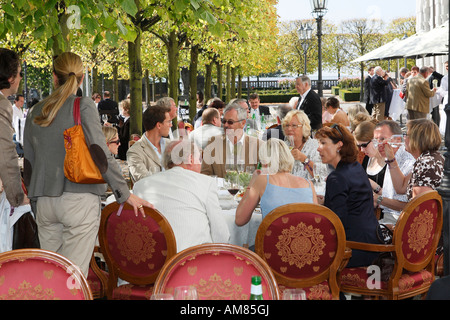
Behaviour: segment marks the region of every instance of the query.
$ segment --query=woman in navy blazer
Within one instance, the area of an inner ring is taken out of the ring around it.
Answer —
[[[358,150],[353,136],[345,127],[339,124],[334,124],[330,127],[323,127],[317,132],[315,136],[319,141],[319,146],[318,150],[323,162],[331,165],[336,169],[327,176],[326,185],[326,191],[323,204],[332,210],[338,215],[342,222],[346,233],[347,240],[361,242],[379,244],[377,233],[378,222],[374,213],[373,198],[372,190],[366,173],[362,166],[357,161]],[[378,253],[356,250],[352,250],[352,256],[347,267],[368,266],[377,258]]]

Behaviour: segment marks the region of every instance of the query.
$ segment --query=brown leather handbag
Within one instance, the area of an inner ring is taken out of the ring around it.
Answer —
[[[73,113],[75,126],[65,130],[64,133],[65,147],[66,153],[64,163],[64,173],[67,179],[73,182],[83,184],[96,184],[105,183],[105,182],[97,166],[92,159],[90,152],[85,139],[81,124],[80,111],[80,98],[76,97],[74,104]]]

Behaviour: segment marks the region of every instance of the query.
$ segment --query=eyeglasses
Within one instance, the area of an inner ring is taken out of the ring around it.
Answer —
[[[291,129],[296,129],[301,127],[304,126],[300,124],[294,125],[292,125],[288,124],[283,126],[287,129],[293,128]]]
[[[369,142],[361,144],[357,144],[357,146],[359,149],[363,148],[367,148],[368,146],[372,141],[369,141]]]
[[[240,122],[244,121],[244,119],[236,121],[232,120],[229,120],[221,119],[222,124],[226,124],[226,123],[231,126],[235,124],[236,122]]]
[[[336,123],[334,124],[333,124],[329,127],[332,129],[336,129],[339,133],[343,141],[344,138],[342,133],[338,125]]]
[[[120,144],[120,140],[116,140],[114,141],[110,141],[109,144],[115,144],[119,145]]]

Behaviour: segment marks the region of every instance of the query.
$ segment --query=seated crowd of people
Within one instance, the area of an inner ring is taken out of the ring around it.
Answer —
[[[398,123],[392,120],[379,121],[369,115],[365,107],[353,106],[347,112],[340,108],[339,100],[334,97],[323,99],[317,108],[330,114],[329,120],[323,122],[321,128],[313,130],[310,124],[310,118],[300,106],[283,105],[276,110],[277,124],[267,129],[261,137],[248,134],[247,127],[252,126],[252,106],[259,110],[259,96],[253,95],[253,104],[241,99],[235,99],[226,105],[217,97],[201,108],[200,121],[192,131],[175,134],[176,138],[170,138],[174,101],[169,98],[162,99],[146,109],[143,115],[144,134],[127,152],[129,171],[134,184],[133,193],[154,204],[171,222],[180,249],[205,242],[227,242],[227,228],[220,215],[217,182],[205,176],[225,178],[228,170],[240,162],[254,174],[236,210],[235,224],[241,226],[249,222],[256,207],[260,205],[263,218],[274,209],[283,204],[305,202],[323,204],[334,211],[342,219],[348,240],[372,243],[381,243],[377,235],[379,223],[394,228],[403,208],[409,200],[423,192],[436,189],[440,184],[443,174],[443,159],[438,151],[442,141],[437,125],[430,120],[418,119],[409,121],[405,134]],[[349,266],[371,265],[377,254],[354,250]],[[314,187],[315,169],[326,181],[324,193],[318,195]],[[425,143],[420,137],[427,137]]]

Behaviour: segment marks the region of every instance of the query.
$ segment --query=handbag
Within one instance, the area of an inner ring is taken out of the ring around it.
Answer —
[[[76,183],[85,184],[96,184],[105,183],[105,182],[97,166],[93,161],[85,139],[81,124],[80,111],[80,97],[77,97],[74,103],[73,114],[75,126],[65,130],[64,133],[65,147],[66,153],[64,161],[64,174],[68,180]]]
[[[379,254],[377,258],[371,263],[380,267],[380,280],[384,282],[389,280],[390,277],[394,268],[395,262],[395,253],[391,252],[384,252]],[[380,243],[388,245],[392,244],[393,232],[387,226],[383,224],[379,224],[377,227],[377,236]]]

